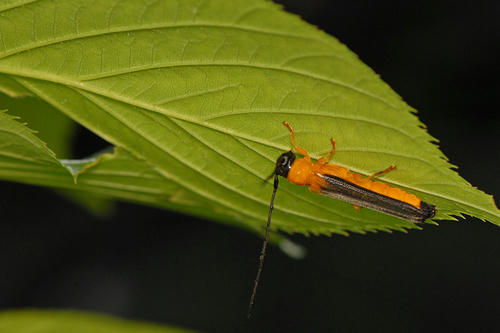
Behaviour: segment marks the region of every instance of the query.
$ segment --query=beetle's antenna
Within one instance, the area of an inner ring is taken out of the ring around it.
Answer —
[[[272,171],[274,172],[272,173],[267,177],[263,180],[263,185],[270,179],[274,176],[276,171]]]
[[[275,174],[274,183],[274,188],[271,199],[270,206],[264,240],[259,259],[259,264],[254,286],[249,303],[247,315],[248,320],[251,316],[251,313],[254,302],[255,297],[263,267],[266,251],[269,239],[269,232],[272,212],[274,207],[274,199],[278,188],[279,182],[278,176],[279,175]]]

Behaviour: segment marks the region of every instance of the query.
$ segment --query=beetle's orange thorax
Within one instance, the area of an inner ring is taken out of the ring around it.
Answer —
[[[291,182],[298,185],[307,185],[311,184],[314,174],[314,166],[312,162],[304,158],[300,158],[295,160],[292,165],[288,173],[287,179]]]

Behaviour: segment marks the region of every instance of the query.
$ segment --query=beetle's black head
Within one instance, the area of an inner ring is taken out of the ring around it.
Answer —
[[[291,167],[295,159],[295,155],[292,151],[288,151],[288,152],[282,154],[276,161],[275,174],[286,178]]]

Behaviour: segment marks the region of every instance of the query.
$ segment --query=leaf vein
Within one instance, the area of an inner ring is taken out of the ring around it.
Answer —
[[[263,70],[267,70],[281,72],[296,75],[342,87],[346,89],[351,90],[367,97],[377,100],[394,109],[399,109],[396,106],[384,99],[369,92],[344,82],[321,76],[311,72],[296,70],[289,68],[283,68],[267,64],[231,63],[191,63],[183,62],[185,63],[165,64],[161,64],[137,67],[132,69],[128,69],[120,71],[116,71],[94,75],[90,75],[77,79],[83,82],[112,77],[124,74],[128,74],[157,69],[191,67],[208,67],[212,66],[217,67],[234,67],[251,68]]]
[[[317,42],[326,46],[331,47],[331,44],[319,39],[312,38],[308,36],[289,34],[248,26],[233,26],[225,24],[219,24],[211,22],[202,22],[198,23],[188,23],[168,24],[160,23],[135,26],[130,26],[110,28],[107,30],[98,30],[81,33],[77,30],[76,34],[65,35],[47,40],[26,44],[21,47],[11,49],[11,50],[0,55],[0,59],[36,49],[60,43],[65,42],[88,38],[121,33],[126,33],[151,30],[156,29],[196,28],[207,28],[239,30],[239,31],[255,33],[286,38],[300,39]]]
[[[21,1],[15,4],[11,5],[6,5],[2,7],[0,5],[0,13],[6,12],[6,11],[14,9],[29,4],[39,1],[41,0],[24,0],[26,1]]]
[[[303,114],[305,110],[281,109],[283,108],[275,109],[259,109],[242,109],[227,111],[229,112],[219,113],[215,115],[202,118],[203,121],[208,121],[236,115],[242,115],[256,113],[265,113],[286,114],[290,114],[294,115],[299,114]],[[316,116],[337,119],[350,120],[358,122],[360,121],[372,124],[398,132],[409,138],[412,140],[416,139],[412,135],[396,127],[377,121],[370,119],[358,117],[354,118],[354,117],[341,116],[329,113],[324,113],[313,110],[311,113],[308,109],[309,114]],[[285,96],[286,98],[289,93]]]

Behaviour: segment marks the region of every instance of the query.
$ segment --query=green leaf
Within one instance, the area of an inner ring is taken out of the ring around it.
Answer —
[[[35,98],[10,98],[6,95],[0,94],[0,107],[10,110],[9,114],[17,116],[21,119],[29,121],[29,128],[37,128],[37,135],[43,142],[47,143],[51,150],[55,153],[58,158],[70,158],[73,139],[75,132],[76,126],[75,122],[46,103],[39,99]],[[99,216],[106,216],[112,209],[112,202],[95,196],[81,195],[81,193],[74,191],[58,191],[67,198],[83,205],[93,213]],[[14,97],[23,97],[21,94]]]
[[[75,122],[46,103],[36,98],[26,97],[28,98],[10,98],[6,95],[0,94],[0,108],[8,110],[10,115],[18,116],[22,121],[27,122],[29,127],[37,130],[37,136],[48,145],[58,158],[71,158],[71,147],[76,126]]]
[[[262,229],[241,219],[233,211],[217,205],[165,178],[151,166],[122,149],[107,149],[88,158],[77,160],[57,160],[52,152],[25,125],[18,122],[16,118],[0,112],[0,142],[8,142],[0,151],[0,179],[14,180],[32,184],[56,187],[70,193],[70,198],[76,198],[84,203],[96,213],[106,213],[110,208],[102,198],[111,198],[151,205],[211,219],[257,233],[262,233]],[[271,241],[279,246],[287,255],[299,259],[304,257],[305,253],[303,248],[277,233],[272,233]],[[38,155],[37,159],[27,159],[26,156]]]
[[[90,332],[97,333],[109,333],[113,332],[130,333],[140,332],[141,333],[182,333],[195,332],[190,330],[164,325],[155,324],[136,321],[119,319],[108,316],[74,311],[50,310],[52,311],[40,310],[15,310],[0,312],[0,332],[19,333],[66,333],[70,332],[75,333],[86,333]]]
[[[9,75],[2,75],[4,74],[0,75],[0,91],[9,96],[19,98],[17,97],[21,97],[30,96],[31,95],[29,91],[27,90],[21,85],[13,79],[8,76]]]
[[[288,131],[280,124],[287,119],[296,129],[298,142],[317,159],[330,149],[329,137],[335,138],[338,147],[333,161],[368,176],[394,163],[399,168],[381,178],[388,183],[406,190],[437,206],[437,219],[448,219],[466,213],[500,225],[500,214],[491,197],[472,187],[453,170],[409,107],[369,68],[337,40],[267,1],[182,0],[146,1],[104,0],[92,3],[82,0],[41,0],[34,2],[10,1],[0,20],[0,69],[2,90],[21,94],[27,91],[43,99],[116,146],[125,149],[136,160],[149,166],[163,179],[199,204],[198,210],[233,217],[251,229],[262,228],[265,224],[272,187],[261,183],[272,171],[276,157],[290,147]],[[351,205],[311,193],[306,189],[283,181],[276,199],[273,227],[290,232],[321,234],[416,228],[412,223],[368,210],[354,211]],[[142,195],[146,203],[157,204],[172,197],[155,196],[154,191],[145,196],[131,188],[129,196]],[[144,181],[141,191],[152,185]]]
[[[182,205],[188,210],[194,205],[193,214],[210,204],[204,198],[187,191],[159,174],[150,166],[134,157],[123,149],[119,149],[115,152],[107,150],[86,159],[78,160],[56,160],[54,153],[23,124],[18,122],[18,118],[2,112],[0,116],[0,142],[3,143],[0,150],[0,178],[40,185],[54,186],[59,188],[89,192],[103,196],[144,203],[177,210],[182,210]],[[207,213],[212,213],[220,209],[216,207],[212,207]]]
[[[34,131],[31,130],[22,123],[16,121],[19,117],[7,115],[4,111],[0,111],[0,171],[3,178],[7,179],[20,181],[28,183],[37,183],[39,180],[43,185],[48,185],[52,184],[51,178],[56,174],[63,179],[68,180],[72,180],[71,174],[68,169],[64,168],[61,162],[55,158],[55,154],[39,139],[34,135]]]

